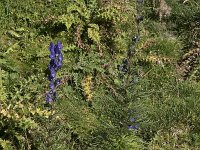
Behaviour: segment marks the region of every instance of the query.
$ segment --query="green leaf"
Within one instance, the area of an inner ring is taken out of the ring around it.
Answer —
[[[71,14],[69,15],[63,15],[58,18],[59,22],[64,23],[62,24],[66,24],[65,25],[68,31],[72,25],[75,21],[73,15]]]
[[[3,141],[0,137],[0,147],[1,145],[0,149],[1,147],[5,150],[14,150],[14,149],[11,144],[10,141],[4,140]]]
[[[21,35],[20,35],[14,31],[10,30],[6,32],[8,33],[7,34],[14,38],[21,38]]]
[[[88,33],[88,37],[94,41],[94,42],[99,43],[100,43],[99,27],[98,25],[94,24],[89,24]]]

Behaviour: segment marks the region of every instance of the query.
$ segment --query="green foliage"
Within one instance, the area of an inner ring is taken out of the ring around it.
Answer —
[[[4,0],[0,1],[1,24],[0,38],[0,149],[10,150],[15,149],[86,149],[90,150],[97,149],[119,150],[146,149],[199,149],[199,103],[199,57],[199,36],[198,32],[199,14],[199,3],[193,0],[183,3],[183,1],[166,1],[172,8],[171,16],[163,22],[159,22],[153,5],[149,0],[145,2],[145,12],[138,12],[138,7],[134,0],[123,1],[117,0],[106,1],[100,0],[40,0],[36,1],[32,0],[21,1]],[[62,68],[57,75],[61,80],[61,85],[57,87],[58,100],[45,108],[45,93],[49,89],[47,80],[49,57],[48,46],[50,42],[62,41],[64,59]],[[133,48],[132,38],[139,31],[135,19],[137,13],[145,13],[144,25],[139,24],[141,39]],[[130,71],[123,75],[117,68],[127,57]],[[128,125],[139,125],[139,130],[128,130]],[[127,56],[129,49],[133,52],[134,56]],[[135,118],[135,122],[130,122],[130,117]],[[193,70],[187,70],[190,65]],[[188,75],[186,79],[184,74]]]
[[[179,60],[180,70],[184,70],[182,72],[182,76],[186,79],[193,79],[198,81],[198,77],[199,71],[198,67],[199,61],[199,55],[195,56],[199,48],[199,36],[200,38],[199,32],[200,34],[199,25],[199,21],[200,3],[197,1],[190,0],[192,1],[181,2],[177,3],[170,2],[173,8],[171,19],[169,23],[169,29],[171,29],[175,31],[175,32],[181,39],[184,43],[185,47],[183,47],[182,58]]]

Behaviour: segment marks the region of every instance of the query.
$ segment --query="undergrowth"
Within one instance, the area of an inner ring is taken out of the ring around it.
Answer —
[[[181,1],[165,1],[172,9],[171,14],[160,22],[158,14],[155,10],[160,10],[151,1],[135,0],[120,1],[116,0],[107,1],[99,0],[77,0],[73,1],[67,0],[23,0],[0,0],[0,24],[1,28],[0,49],[0,149],[50,149],[54,150],[75,149],[85,150],[108,149],[112,150],[169,149],[198,149],[200,145],[199,134],[199,83],[199,2],[194,0],[185,2]],[[54,102],[46,104],[45,97],[49,89],[48,75],[49,53],[49,43],[61,41],[63,47],[62,52],[63,56],[62,67],[57,73],[56,78],[60,78],[60,84],[56,89],[57,97]]]

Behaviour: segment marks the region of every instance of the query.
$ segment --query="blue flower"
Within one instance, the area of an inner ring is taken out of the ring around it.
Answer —
[[[139,128],[139,126],[137,125],[132,126],[134,125],[128,125],[128,130],[133,130],[137,131]]]
[[[62,61],[63,60],[63,56],[61,52],[58,56],[58,61]]]
[[[62,62],[60,61],[57,62],[57,67],[60,69],[62,65]]]
[[[47,93],[46,96],[46,101],[47,103],[51,103],[53,101],[50,93]]]
[[[50,53],[49,58],[54,59],[55,59],[55,50],[54,52],[55,47],[53,43],[51,41],[49,48]]]
[[[133,128],[134,130],[138,130],[139,128],[139,126],[138,125],[134,125]]]
[[[51,59],[49,65],[49,71],[50,69],[51,68],[55,68],[56,66],[56,59]]]
[[[57,43],[58,48],[61,50],[63,47],[61,42],[59,40]]]
[[[60,78],[57,78],[55,81],[55,86],[56,86],[60,85],[61,81]]]
[[[133,128],[133,126],[132,125],[128,125],[128,130],[134,129]]]
[[[48,80],[51,81],[53,80],[53,77],[50,75],[48,75]]]
[[[55,54],[59,55],[60,54],[61,54],[62,45],[61,42],[57,42],[56,46],[55,44],[55,50],[54,48]]]
[[[52,67],[50,67],[50,74],[54,79],[56,75],[56,72],[54,68]]]
[[[50,89],[53,90],[55,89],[55,86],[53,81],[51,81],[49,85]]]
[[[50,53],[52,51],[54,51],[54,47],[55,47],[53,43],[51,42],[49,46]]]
[[[131,117],[130,120],[130,122],[135,122],[135,118]]]

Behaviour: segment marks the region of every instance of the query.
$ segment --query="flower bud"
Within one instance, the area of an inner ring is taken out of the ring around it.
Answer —
[[[63,47],[61,42],[59,40],[57,43],[58,48],[61,50]]]

